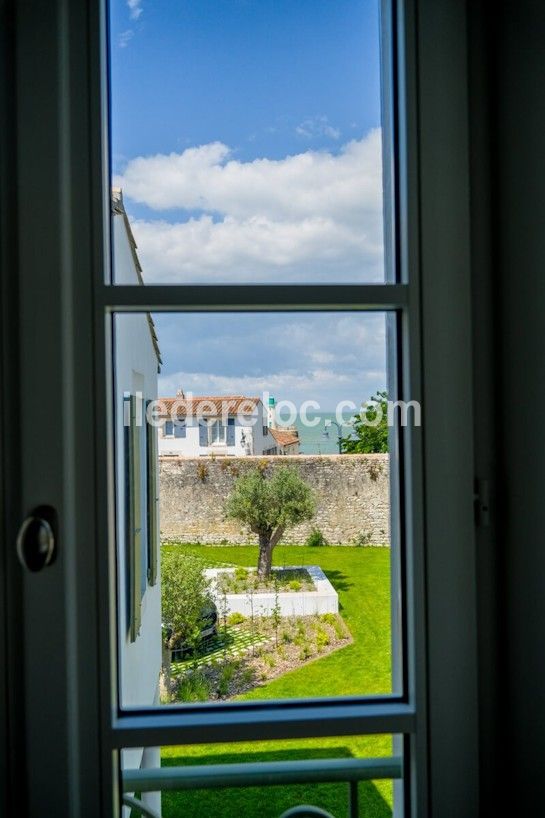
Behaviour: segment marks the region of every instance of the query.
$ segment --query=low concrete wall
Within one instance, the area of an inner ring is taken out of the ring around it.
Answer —
[[[281,540],[286,543],[303,544],[313,527],[319,528],[330,544],[348,544],[356,542],[367,545],[389,545],[389,457],[385,454],[364,455],[305,455],[280,457],[200,458],[160,457],[160,525],[163,538],[213,544],[256,544],[256,536],[235,521],[226,518],[224,512],[225,501],[239,475],[256,466],[272,471],[286,465],[296,468],[302,478],[308,482],[316,495],[317,511],[314,521],[300,525],[287,532]]]
[[[204,572],[212,581],[212,592],[219,611],[223,613],[223,604],[227,614],[238,612],[246,617],[255,616],[271,616],[278,600],[279,611],[281,617],[302,616],[311,616],[315,614],[338,613],[338,594],[324,573],[318,565],[303,567],[310,575],[315,587],[315,591],[285,592],[279,592],[277,596],[273,593],[233,594],[219,594],[216,585],[217,576],[223,573],[232,571],[235,569],[208,569]],[[303,566],[290,566],[290,569],[299,569]]]

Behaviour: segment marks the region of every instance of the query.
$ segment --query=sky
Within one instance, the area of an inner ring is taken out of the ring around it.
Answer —
[[[113,184],[122,188],[146,283],[339,283],[383,280],[382,193],[378,0],[111,0],[110,39],[111,163]],[[385,384],[385,334],[382,316],[324,315],[295,316],[155,316],[164,363],[159,391],[171,395],[174,387],[204,393],[255,393],[258,386],[272,387],[278,399],[299,400],[305,391],[327,411],[341,399],[363,400]]]

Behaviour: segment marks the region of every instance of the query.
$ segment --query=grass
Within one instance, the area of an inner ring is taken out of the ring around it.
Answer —
[[[389,693],[391,689],[390,608],[390,576],[389,549],[326,546],[321,548],[278,545],[274,553],[275,566],[320,564],[339,594],[340,611],[355,640],[348,646],[296,669],[241,696],[241,700]],[[328,810],[337,818],[347,816],[347,784],[311,784],[258,788],[163,793],[163,818],[193,818],[204,814],[214,818],[237,818],[243,817],[276,818],[286,809],[299,803],[310,803]],[[341,757],[383,756],[391,753],[391,739],[387,736],[371,736],[265,742],[238,743],[164,748],[162,752],[162,766]],[[179,549],[205,557],[211,567],[227,564],[252,567],[257,564],[257,548],[248,546],[220,547],[193,545],[167,545],[165,549]],[[391,815],[392,787],[390,781],[360,783],[360,814],[366,818],[387,818]]]

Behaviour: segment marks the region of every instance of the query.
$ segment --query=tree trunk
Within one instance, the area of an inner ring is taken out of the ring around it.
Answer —
[[[259,578],[266,579],[270,577],[272,565],[272,550],[270,533],[259,533],[259,549],[258,568],[257,572]]]
[[[172,686],[171,671],[172,651],[163,644],[162,647],[162,665],[160,677],[160,698],[162,703],[169,703],[172,699]]]
[[[283,535],[286,527],[279,526],[270,539],[270,547],[271,555],[274,548],[278,543]]]

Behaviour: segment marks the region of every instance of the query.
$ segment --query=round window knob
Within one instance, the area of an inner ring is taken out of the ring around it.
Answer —
[[[17,538],[17,555],[23,567],[32,572],[37,572],[50,565],[54,558],[56,545],[55,540],[55,511],[49,507],[39,507],[21,523]]]

